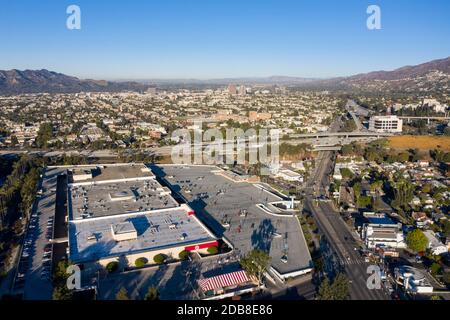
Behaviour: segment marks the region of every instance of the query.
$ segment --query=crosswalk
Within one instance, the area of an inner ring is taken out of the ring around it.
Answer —
[[[369,264],[360,259],[351,259],[349,260],[342,260],[340,261],[341,265],[367,265]]]

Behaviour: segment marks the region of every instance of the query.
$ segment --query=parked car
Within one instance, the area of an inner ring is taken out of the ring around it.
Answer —
[[[51,260],[46,260],[48,261],[44,261],[42,265],[45,267],[51,267]]]

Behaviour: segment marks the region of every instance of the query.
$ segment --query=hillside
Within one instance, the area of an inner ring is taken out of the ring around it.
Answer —
[[[82,80],[75,77],[65,75],[60,73],[49,71],[44,69],[40,70],[29,70],[21,71],[13,69],[14,70],[0,71],[0,94],[9,94],[32,93],[42,92],[57,93],[68,93],[92,91],[114,91],[137,90],[145,90],[148,86],[134,82],[114,82],[99,80]]]
[[[432,91],[450,92],[450,57],[447,58],[433,61],[414,66],[407,66],[396,69],[392,71],[378,71],[341,78],[336,78],[318,82],[321,86],[353,90],[355,89],[364,91],[385,92],[397,92],[416,93]]]

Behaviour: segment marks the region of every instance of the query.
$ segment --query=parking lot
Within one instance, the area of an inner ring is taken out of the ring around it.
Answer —
[[[54,235],[56,190],[57,184],[58,174],[63,173],[59,169],[49,169],[42,174],[44,178],[40,186],[37,196],[35,205],[25,235],[19,264],[13,287],[13,290],[16,294],[22,292],[24,299],[37,300],[43,300],[52,299],[52,286],[53,246],[50,241]]]

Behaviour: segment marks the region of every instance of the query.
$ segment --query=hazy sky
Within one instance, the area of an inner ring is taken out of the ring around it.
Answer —
[[[409,64],[415,64],[450,56],[450,0],[327,0],[127,0],[70,0],[0,0],[0,69],[47,69],[85,78],[109,79],[126,78],[209,78],[281,75],[311,77],[331,77],[383,69],[388,70]],[[382,30],[368,30],[366,26],[367,8],[371,3],[381,7]],[[81,9],[81,30],[67,30],[66,25],[66,7],[76,3]]]

